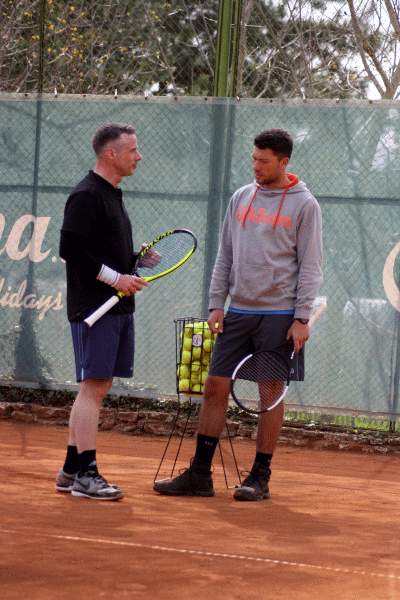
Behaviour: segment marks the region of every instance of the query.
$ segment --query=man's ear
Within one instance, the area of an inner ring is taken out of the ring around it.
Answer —
[[[284,168],[282,169],[286,169],[286,168],[289,162],[289,158],[287,157],[283,157],[285,158],[282,158],[280,162],[282,167]]]
[[[107,159],[108,160],[112,159],[111,160],[115,158],[116,154],[115,148],[111,145],[109,145],[105,147],[103,153],[103,157]]]

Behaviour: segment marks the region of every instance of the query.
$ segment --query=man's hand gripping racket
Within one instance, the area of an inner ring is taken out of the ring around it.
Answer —
[[[131,286],[137,284],[137,289],[141,289],[143,286],[142,280],[147,283],[168,275],[184,265],[197,248],[197,240],[193,233],[187,229],[174,229],[168,230],[157,237],[149,244],[142,248],[138,255],[134,269],[134,276],[138,277],[141,281],[134,282],[130,276],[122,275],[118,283],[120,287],[126,283],[127,287],[127,292],[132,292]],[[127,294],[120,290],[95,311],[84,320],[90,327],[114,306]],[[123,278],[127,278],[125,282]]]

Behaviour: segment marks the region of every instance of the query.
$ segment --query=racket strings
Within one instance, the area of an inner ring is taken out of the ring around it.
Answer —
[[[172,234],[162,239],[151,247],[153,250],[158,252],[160,256],[160,260],[158,264],[152,267],[144,266],[140,266],[140,259],[137,271],[139,275],[143,277],[156,275],[169,269],[174,266],[187,256],[187,254],[194,248],[194,241],[192,235],[182,232]],[[146,253],[142,256],[145,257]]]
[[[244,408],[253,412],[265,412],[275,405],[284,395],[287,388],[288,369],[286,364],[280,356],[275,356],[270,353],[257,353],[250,356],[239,368],[235,374],[232,389],[232,393],[236,402]]]

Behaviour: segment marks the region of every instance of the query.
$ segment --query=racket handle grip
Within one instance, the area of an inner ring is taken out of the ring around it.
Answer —
[[[118,295],[114,295],[84,320],[85,323],[90,327],[106,313],[114,306],[118,303],[120,299]]]

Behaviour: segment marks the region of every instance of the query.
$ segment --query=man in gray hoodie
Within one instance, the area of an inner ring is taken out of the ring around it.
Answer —
[[[190,467],[174,479],[155,481],[154,488],[158,493],[167,495],[214,496],[214,491],[210,466],[224,425],[230,387],[230,379],[235,367],[242,358],[253,351],[272,350],[280,353],[287,359],[296,351],[290,366],[293,380],[304,380],[304,345],[309,337],[309,320],[313,304],[322,281],[322,227],[320,207],[306,185],[286,170],[293,148],[292,137],[285,131],[278,128],[260,132],[255,138],[252,156],[255,181],[237,190],[232,196],[225,218],[210,287],[209,326],[218,336],[205,386],[204,401],[200,415],[196,451]],[[234,499],[251,501],[269,498],[270,465],[283,422],[284,406],[281,402],[277,407],[259,417],[255,459],[249,475],[234,492]],[[225,314],[225,303],[229,296],[229,303]]]

